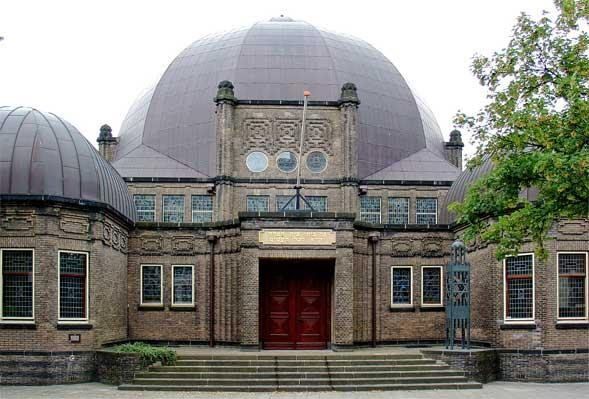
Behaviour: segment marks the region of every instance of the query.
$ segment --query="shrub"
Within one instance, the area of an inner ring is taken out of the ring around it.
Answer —
[[[136,353],[140,354],[142,360],[147,363],[150,364],[160,361],[164,365],[170,365],[175,363],[176,359],[176,352],[166,347],[157,347],[141,342],[133,342],[135,343],[130,343],[119,345],[113,348],[115,352],[124,353]]]

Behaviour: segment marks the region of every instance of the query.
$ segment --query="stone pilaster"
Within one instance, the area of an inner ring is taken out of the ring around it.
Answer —
[[[235,106],[237,100],[234,95],[233,84],[228,81],[221,81],[218,86],[217,95],[214,100],[216,104],[216,141],[217,145],[216,162],[216,173],[217,177],[216,186],[216,194],[215,217],[217,221],[228,220],[233,218],[232,209],[233,186],[228,177],[233,175],[233,167],[232,156],[234,128]]]
[[[332,348],[337,351],[346,350],[352,350],[354,341],[354,276],[353,231],[337,231],[337,242],[334,281],[333,330],[332,341]]]
[[[342,185],[342,210],[345,212],[356,212],[357,205],[358,159],[357,147],[358,121],[358,108],[360,101],[357,95],[357,91],[356,86],[352,83],[346,83],[342,86],[341,95],[339,100],[340,106],[341,122],[343,137],[343,170],[344,182]]]

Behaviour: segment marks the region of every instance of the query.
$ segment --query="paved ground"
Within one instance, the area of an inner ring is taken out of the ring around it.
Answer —
[[[226,399],[313,399],[317,398],[324,399],[431,399],[478,399],[582,399],[589,398],[589,383],[556,384],[518,383],[496,382],[485,385],[482,390],[447,391],[408,391],[388,392],[336,393],[331,392],[319,393],[239,393],[151,392],[140,392],[118,391],[116,387],[95,383],[33,387],[0,387],[0,399],[126,399],[135,398],[142,399],[203,398]]]

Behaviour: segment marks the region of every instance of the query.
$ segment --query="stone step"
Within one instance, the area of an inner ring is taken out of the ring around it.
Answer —
[[[195,373],[212,372],[321,372],[327,370],[334,372],[366,372],[373,371],[377,372],[396,371],[413,371],[446,370],[450,368],[447,364],[421,364],[419,365],[368,365],[346,366],[329,366],[329,368],[325,365],[317,366],[236,366],[153,366],[148,371],[161,372],[191,372]]]
[[[119,386],[118,390],[139,391],[196,391],[219,392],[272,392],[276,391],[293,392],[326,391],[377,391],[418,390],[435,390],[482,389],[482,384],[475,382],[461,382],[457,383],[439,383],[431,384],[427,383],[401,384],[381,384],[356,386],[352,385],[310,385],[280,386],[271,384],[267,385],[243,386],[189,386],[167,385],[148,385],[128,384]]]
[[[180,366],[322,366],[327,364],[329,366],[348,365],[352,366],[357,365],[409,365],[436,364],[436,361],[432,359],[415,359],[393,360],[382,359],[370,360],[281,360],[241,360],[178,360],[175,365]]]
[[[468,382],[465,376],[440,376],[418,377],[372,378],[321,378],[285,379],[275,380],[277,385],[281,386],[294,385],[333,385],[343,386],[348,385],[376,385],[399,384],[416,384],[457,383]],[[165,385],[178,386],[241,386],[272,385],[272,380],[255,378],[227,379],[193,379],[171,378],[135,378],[133,383],[137,385],[156,385],[161,386]]]
[[[136,373],[135,378],[176,379],[270,379],[274,380],[289,379],[322,378],[343,378],[347,379],[366,378],[386,378],[409,377],[454,376],[464,376],[464,372],[453,370],[441,370],[399,371],[387,371],[381,372],[365,371],[361,372],[357,371],[353,372],[335,372],[325,369],[318,372],[248,372],[203,372],[199,373],[189,372],[172,372],[168,371],[160,372],[149,371],[151,372]]]
[[[212,355],[178,355],[177,360],[263,360],[269,360],[273,361],[278,360],[364,360],[395,360],[422,359],[423,355],[418,353],[404,354],[373,354],[369,355],[351,354],[340,354],[329,353],[321,355],[315,354],[290,355],[244,354]]]

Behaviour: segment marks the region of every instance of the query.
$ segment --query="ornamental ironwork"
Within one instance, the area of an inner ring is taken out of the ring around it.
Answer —
[[[457,338],[457,330],[460,330],[460,340],[462,349],[466,349],[470,348],[471,329],[470,304],[470,265],[466,260],[466,248],[463,242],[457,240],[452,245],[452,261],[447,265],[446,282],[446,340],[445,344],[447,349],[453,349]]]

